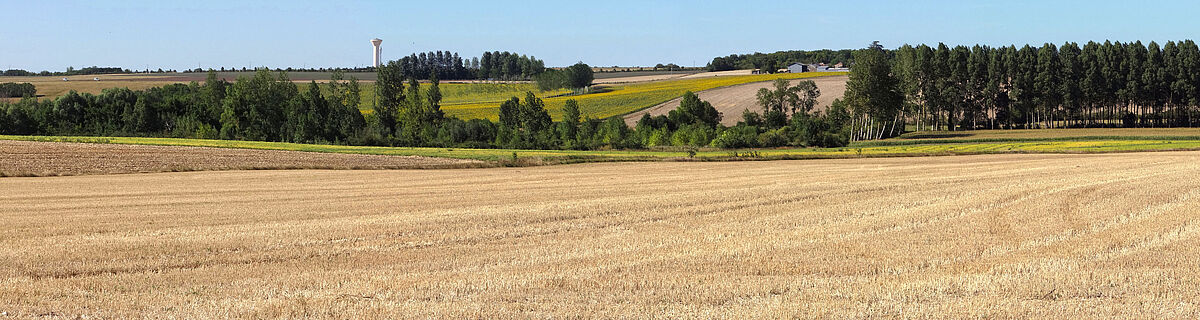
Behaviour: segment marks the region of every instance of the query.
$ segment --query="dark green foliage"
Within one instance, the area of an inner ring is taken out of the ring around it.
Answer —
[[[763,121],[763,126],[770,129],[775,129],[783,127],[787,124],[788,115],[781,111],[773,110],[764,112],[762,117]]]
[[[577,135],[579,131],[580,119],[580,112],[577,101],[573,99],[568,99],[564,105],[564,113],[562,121],[559,125],[559,130],[560,138],[563,144],[563,148],[568,149],[577,149],[579,146]]]
[[[741,125],[752,126],[757,127],[764,126],[765,122],[761,114],[747,109],[743,111],[742,118],[744,119],[737,124]]]
[[[568,83],[571,88],[583,88],[591,86],[594,79],[594,74],[590,66],[581,62],[579,62],[567,68],[568,76]]]
[[[555,126],[545,108],[543,101],[531,92],[528,92],[523,102],[515,97],[501,104],[499,117],[500,123],[495,145],[511,148],[537,148],[548,149],[561,147]]]
[[[590,66],[581,62],[562,70],[548,70],[533,77],[539,89],[545,91],[564,88],[577,89],[589,87],[592,83],[594,79],[594,74]]]
[[[1026,46],[993,48],[982,46],[950,48],[940,44],[936,50],[923,46],[904,46],[894,52],[892,72],[900,82],[899,88],[905,99],[899,111],[919,128],[950,130],[984,128],[1000,128],[1193,126],[1196,121],[1200,82],[1196,68],[1200,68],[1200,50],[1192,40],[1151,43],[1090,42],[1083,45],[1069,42],[1059,46],[1047,43],[1039,47]],[[884,74],[880,69],[871,74]]]
[[[744,148],[757,147],[758,143],[758,133],[756,127],[744,126],[736,126],[724,130],[714,139],[712,140],[711,145],[718,148]]]
[[[484,52],[477,66],[471,65],[475,69],[477,79],[506,80],[527,80],[536,75],[546,70],[543,61],[537,59],[531,56],[520,55],[515,53],[494,51],[495,52]]]
[[[818,63],[826,63],[830,64],[841,63],[849,64],[853,61],[852,50],[816,50],[814,51],[781,51],[773,53],[758,53],[742,55],[732,55],[724,57],[715,57],[707,66],[708,71],[722,71],[740,69],[758,69],[772,74],[777,68],[785,67],[793,63],[803,63],[807,64]]]
[[[10,83],[0,83],[0,98],[29,97],[36,97],[36,89],[34,85],[30,83]]]
[[[569,76],[567,71],[550,69],[534,76],[534,80],[540,91],[547,91],[569,87]]]
[[[899,82],[893,74],[891,62],[885,51],[876,49],[865,49],[854,52],[855,64],[850,74],[845,95],[847,105],[857,114],[861,115],[871,122],[865,128],[860,137],[866,139],[878,138],[882,136],[898,134],[895,123],[903,106],[904,98],[901,94]],[[936,67],[939,71],[955,74],[964,74],[965,66],[948,61]],[[956,96],[961,95],[959,86],[952,83],[942,84],[941,96]],[[942,46],[938,51],[938,56],[944,56],[948,60],[959,55],[953,55]],[[942,105],[945,109],[954,110],[954,103]],[[965,56],[956,60],[965,61]],[[892,129],[886,127],[890,122]]]
[[[796,117],[792,119],[789,128],[794,132],[793,141],[795,145],[814,147],[841,147],[849,144],[849,137],[844,131],[841,124],[833,117],[826,116],[824,117]]]
[[[295,126],[285,128],[285,124],[293,124],[305,121],[295,119],[289,121],[286,110],[307,110],[298,94],[296,86],[282,72],[277,76],[264,69],[259,71],[250,79],[240,79],[231,86],[223,102],[224,108],[221,118],[221,138],[228,139],[266,141],[288,141],[288,129],[295,130]]]
[[[379,67],[377,72],[376,93],[376,97],[377,101],[374,107],[375,126],[381,136],[390,137],[395,135],[395,130],[398,120],[397,118],[401,105],[406,102],[404,83],[404,72],[402,66],[396,61],[391,61],[386,64]]]
[[[415,53],[397,60],[396,63],[404,77],[414,77],[422,80],[437,79],[457,80],[470,79],[474,79],[476,75],[470,70],[468,65],[464,61],[457,53],[452,53],[448,51],[434,51],[426,53]]]
[[[25,70],[17,69],[11,69],[0,72],[0,76],[32,76],[37,74]]]
[[[672,122],[678,125],[697,124],[713,127],[717,126],[721,119],[721,115],[710,103],[700,100],[692,91],[686,91],[681,98],[680,106],[676,109],[669,112],[668,117]]]

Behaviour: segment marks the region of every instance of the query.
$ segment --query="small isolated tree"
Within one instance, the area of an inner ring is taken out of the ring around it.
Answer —
[[[581,62],[580,62],[568,67],[568,73],[569,85],[573,88],[586,88],[590,86],[594,80],[594,74],[590,66]]]

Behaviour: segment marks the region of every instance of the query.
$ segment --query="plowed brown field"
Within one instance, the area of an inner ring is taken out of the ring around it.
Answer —
[[[696,93],[700,99],[711,103],[717,111],[722,113],[722,124],[728,126],[736,125],[742,118],[742,112],[747,109],[761,113],[761,108],[757,103],[757,91],[762,88],[772,88],[773,82],[767,81],[717,88]],[[827,76],[793,80],[789,82],[793,85],[800,81],[815,81],[821,93],[814,111],[823,111],[832,104],[834,100],[842,98],[846,89],[846,83],[848,76]],[[627,115],[623,118],[629,126],[634,126],[644,113],[652,116],[665,115],[679,106],[681,100],[677,98],[667,102]]]
[[[482,165],[480,161],[408,156],[392,156],[263,150],[167,146],[41,142],[0,140],[0,176],[26,176],[73,175],[218,170],[261,169],[367,169],[446,168]]]
[[[1001,318],[1197,318],[1200,314],[1200,152],[1161,152],[1099,155],[1015,155],[758,162],[612,163],[523,168],[377,171],[239,171],[0,179],[0,310],[11,316],[199,318],[299,317],[312,318],[524,318],[528,317],[709,318],[785,317],[812,318],[944,317]]]

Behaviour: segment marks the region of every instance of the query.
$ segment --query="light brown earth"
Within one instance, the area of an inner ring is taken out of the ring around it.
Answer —
[[[772,88],[773,81],[765,81],[718,88],[703,91],[696,93],[700,99],[711,103],[722,115],[722,124],[728,126],[736,125],[742,118],[742,112],[748,109],[761,113],[761,107],[757,105],[756,93],[761,88]],[[818,104],[813,111],[823,111],[835,100],[843,97],[848,76],[830,76],[800,79],[789,81],[793,85],[800,81],[810,80],[815,82],[822,93],[818,99]],[[626,115],[624,119],[628,125],[634,126],[644,113],[654,116],[665,115],[679,106],[681,100],[677,98],[667,102],[636,112]]]
[[[1200,164],[1197,151],[1093,155],[1013,155],[756,162],[610,163],[525,168],[373,171],[236,171],[0,179],[0,309],[14,317],[169,318],[563,318],[586,317],[641,318],[1200,318]]]
[[[615,84],[620,83],[643,82],[677,79],[688,79],[714,77],[728,76],[747,75],[752,74],[752,70],[733,70],[729,71],[709,72],[682,73],[676,72],[667,72],[647,74],[643,72],[633,72],[634,76],[617,76],[598,78],[593,81],[593,83],[600,84]]]
[[[483,165],[480,161],[410,156],[393,156],[262,150],[193,147],[46,142],[0,140],[0,176],[90,175],[99,174],[219,170],[270,169],[380,169],[468,167]]]
[[[658,74],[654,75],[646,75],[623,77],[619,77],[596,79],[592,82],[595,84],[616,84],[623,83],[644,82],[665,80],[682,78],[688,75],[685,74]]]
[[[727,71],[705,72],[694,74],[688,75],[681,78],[688,79],[698,78],[715,77],[724,76],[745,75],[749,75],[753,74],[753,70],[745,69],[747,70],[731,70]]]

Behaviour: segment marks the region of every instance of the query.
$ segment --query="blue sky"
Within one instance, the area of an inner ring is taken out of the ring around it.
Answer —
[[[513,51],[536,56],[552,67],[582,61],[595,66],[664,64],[703,65],[716,55],[798,49],[859,48],[876,39],[890,49],[904,43],[990,44],[995,45],[1094,40],[1159,41],[1187,39],[1200,29],[1200,20],[1192,16],[1200,11],[1200,1],[1156,1],[1152,6],[1136,1],[710,1],[374,1],[52,1],[0,0],[6,11],[0,21],[0,68],[59,71],[69,66],[118,66],[131,69],[266,66],[272,67],[365,66],[371,62],[370,38],[382,37],[385,60],[420,51],[449,50],[470,58],[486,50]]]

